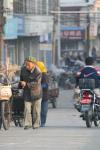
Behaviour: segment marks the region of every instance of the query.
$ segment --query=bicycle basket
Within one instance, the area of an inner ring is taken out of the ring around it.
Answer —
[[[85,79],[79,79],[79,88],[82,89],[94,89],[95,87],[95,80],[93,79],[83,78]]]
[[[0,100],[9,100],[12,95],[11,85],[5,85],[7,86],[1,85],[0,86]]]

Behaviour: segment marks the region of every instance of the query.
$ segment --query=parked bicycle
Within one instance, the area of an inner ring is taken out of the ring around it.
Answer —
[[[0,130],[3,124],[3,128],[6,130],[8,130],[10,126],[11,118],[11,103],[10,99],[12,95],[11,86],[8,79],[7,78],[4,74],[0,74]]]

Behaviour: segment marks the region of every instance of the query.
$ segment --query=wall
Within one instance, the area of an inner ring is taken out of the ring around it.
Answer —
[[[36,36],[51,32],[52,32],[53,22],[53,17],[49,16],[38,16],[28,15],[30,16],[25,16],[25,35],[28,36]]]
[[[13,0],[4,0],[3,4],[4,2],[4,10],[5,8],[4,16],[7,17],[12,17],[13,13]]]

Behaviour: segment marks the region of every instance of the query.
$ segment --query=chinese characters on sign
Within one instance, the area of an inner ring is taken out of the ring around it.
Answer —
[[[61,32],[61,38],[70,39],[84,39],[85,36],[84,31],[78,30],[69,30]]]

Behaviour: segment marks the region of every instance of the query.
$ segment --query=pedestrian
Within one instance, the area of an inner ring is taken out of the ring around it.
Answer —
[[[33,127],[33,129],[38,128],[40,125],[40,121],[41,105],[42,94],[41,85],[41,80],[42,74],[40,70],[37,66],[36,63],[36,59],[32,57],[28,57],[26,63],[26,69],[25,66],[22,72],[21,70],[22,74],[20,76],[20,83],[24,91],[23,93],[23,97],[25,102],[24,115],[24,129],[30,129],[28,128]],[[24,72],[25,70],[25,74]]]
[[[41,122],[40,127],[44,127],[46,123],[48,108],[48,97],[49,99],[48,90],[48,86],[49,80],[46,67],[44,64],[44,63],[39,61],[38,63],[37,61],[37,64],[39,67],[42,73],[42,78],[41,82],[42,86],[42,95],[41,110]]]

